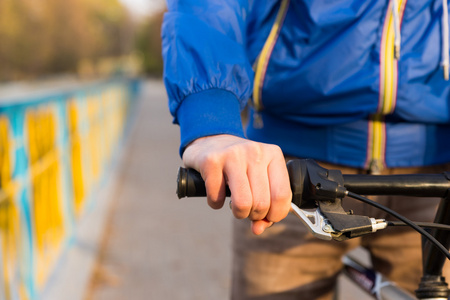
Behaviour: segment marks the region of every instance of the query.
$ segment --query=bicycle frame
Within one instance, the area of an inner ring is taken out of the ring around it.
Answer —
[[[450,224],[450,198],[449,191],[450,173],[446,172],[442,174],[393,175],[387,176],[357,175],[344,175],[345,186],[356,193],[361,193],[369,195],[397,195],[423,197],[440,197],[441,200],[433,223],[444,224]],[[416,295],[418,299],[447,299],[449,295],[449,291],[447,284],[442,276],[442,269],[445,262],[445,258],[442,253],[427,240],[423,240],[423,275],[419,287],[416,291]],[[450,231],[432,229],[431,234],[448,249],[450,245]],[[400,299],[399,298],[382,298],[380,299]]]
[[[351,255],[346,255],[343,259],[344,266],[342,271],[344,275],[358,286],[362,290],[373,297],[373,298],[387,300],[415,300],[418,299],[408,292],[399,287],[394,283],[388,280],[380,273],[368,268],[355,257]],[[337,292],[334,298],[337,299]]]

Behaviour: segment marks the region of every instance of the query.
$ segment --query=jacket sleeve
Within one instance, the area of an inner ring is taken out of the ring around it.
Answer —
[[[164,63],[164,80],[168,94],[170,111],[174,118],[174,123],[180,124],[181,138],[180,155],[190,142],[200,137],[218,134],[229,134],[244,137],[240,116],[240,111],[244,106],[252,91],[253,72],[245,51],[246,20],[248,9],[248,1],[230,0],[168,0],[168,11],[165,15],[162,30],[162,43]]]

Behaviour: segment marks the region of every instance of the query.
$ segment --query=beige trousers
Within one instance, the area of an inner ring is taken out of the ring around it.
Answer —
[[[284,220],[274,225],[260,236],[255,236],[251,233],[249,220],[236,220],[234,224],[234,249],[232,295],[233,300],[258,299],[282,300],[301,299],[309,300],[320,299],[332,299],[335,283],[342,266],[341,257],[347,252],[359,246],[366,248],[370,253],[374,268],[407,290],[414,291],[418,286],[422,271],[421,254],[421,236],[408,227],[400,227],[388,228],[373,234],[341,242],[320,240],[312,236],[298,218],[291,214]],[[413,221],[432,221],[440,199],[430,198],[384,197],[369,197],[393,209]],[[356,214],[391,220],[395,219],[377,209],[352,199],[347,198],[343,201],[345,210],[352,209]],[[450,169],[449,165],[417,168],[393,169],[385,170],[382,174],[439,173]],[[362,170],[326,164],[320,164],[327,169],[339,169],[345,174],[363,173]],[[449,268],[445,268],[444,275],[448,275]]]

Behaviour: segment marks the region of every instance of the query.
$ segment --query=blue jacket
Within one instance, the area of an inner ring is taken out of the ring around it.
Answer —
[[[419,166],[450,162],[450,83],[444,79],[442,62],[448,63],[448,31],[442,0],[268,0],[264,1],[212,0],[169,0],[162,31],[165,82],[168,94],[170,110],[181,130],[181,153],[190,142],[199,137],[223,133],[245,136],[253,140],[278,144],[286,154],[351,166],[371,168]],[[240,120],[240,110],[250,103],[249,123],[245,135]]]

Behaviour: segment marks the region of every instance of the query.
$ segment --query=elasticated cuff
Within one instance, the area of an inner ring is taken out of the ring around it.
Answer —
[[[193,94],[184,99],[177,112],[177,119],[180,125],[181,138],[180,155],[181,157],[187,145],[196,139],[201,137],[222,134],[227,134],[244,137],[243,127],[240,116],[240,108],[238,100],[234,94],[225,90],[219,89],[213,89]]]

